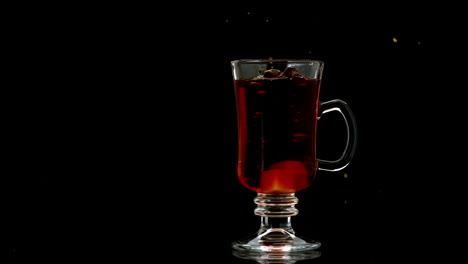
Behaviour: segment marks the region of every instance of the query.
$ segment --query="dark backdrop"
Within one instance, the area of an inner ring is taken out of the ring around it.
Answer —
[[[298,193],[300,214],[292,220],[298,234],[315,238],[323,243],[318,263],[385,263],[395,260],[408,262],[427,257],[450,257],[455,244],[451,239],[460,235],[462,189],[458,181],[463,175],[463,103],[461,77],[463,73],[463,42],[462,17],[453,6],[403,5],[361,6],[353,4],[330,6],[311,1],[305,4],[294,3],[247,5],[229,3],[224,5],[182,4],[178,7],[121,5],[48,7],[26,6],[12,8],[8,26],[11,62],[8,72],[11,80],[5,88],[5,136],[4,205],[5,256],[12,263],[30,263],[41,260],[63,262],[79,259],[90,261],[128,258],[158,260],[161,256],[172,261],[211,260],[226,263],[244,263],[231,256],[229,243],[257,231],[259,220],[253,213],[255,194],[241,186],[235,175],[236,153],[236,120],[230,61],[235,59],[264,58],[318,59],[325,62],[321,100],[342,99],[354,110],[358,126],[358,148],[352,163],[344,171],[331,173],[321,171],[311,187]],[[318,155],[324,159],[336,157],[343,146],[344,128],[339,116],[332,115],[320,121]]]

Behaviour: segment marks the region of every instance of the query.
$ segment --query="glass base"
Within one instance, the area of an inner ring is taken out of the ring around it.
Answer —
[[[294,234],[284,229],[280,228],[271,228],[258,235],[253,236],[246,239],[237,241],[232,243],[232,248],[238,251],[261,252],[300,252],[313,250],[317,249],[322,245],[318,242],[295,236]]]
[[[234,256],[239,258],[253,260],[261,264],[269,264],[278,263],[285,264],[293,264],[298,261],[315,259],[321,256],[321,252],[313,250],[312,251],[294,252],[290,252],[286,253],[282,252],[260,252],[238,251],[234,250],[233,253]]]
[[[261,194],[260,192],[254,200],[258,207],[255,210],[255,214],[261,217],[260,229],[256,234],[245,239],[233,242],[232,246],[234,250],[246,252],[300,252],[311,251],[317,249],[321,246],[320,242],[307,239],[296,236],[291,224],[291,217],[297,215],[298,211],[295,207],[298,201],[294,194]]]

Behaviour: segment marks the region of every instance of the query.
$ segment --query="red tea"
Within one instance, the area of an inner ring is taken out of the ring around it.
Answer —
[[[320,80],[308,78],[298,74],[296,68],[287,68],[283,73],[273,69],[266,71],[256,78],[245,80],[235,80],[234,85],[237,99],[239,154],[237,172],[239,179],[243,185],[252,190],[259,193],[275,194],[280,193],[293,193],[308,187],[314,178],[318,167],[316,158],[315,145],[316,129]]]

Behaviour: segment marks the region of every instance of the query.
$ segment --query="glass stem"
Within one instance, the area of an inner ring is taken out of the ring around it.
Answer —
[[[257,235],[273,232],[288,233],[291,235],[295,235],[291,224],[291,217],[297,215],[299,211],[294,207],[298,202],[298,200],[294,193],[284,194],[265,194],[259,193],[254,200],[258,207],[254,210],[255,214],[261,217],[261,224]]]
[[[291,224],[291,217],[261,217],[261,223],[260,228],[258,232],[258,236],[259,235],[271,229],[281,229],[286,231],[294,235],[294,231]]]
[[[254,211],[255,214],[262,217],[275,218],[284,218],[294,216],[298,214],[298,210],[294,207],[298,202],[298,200],[294,193],[284,194],[268,194],[258,193],[254,201],[257,205],[257,207]]]

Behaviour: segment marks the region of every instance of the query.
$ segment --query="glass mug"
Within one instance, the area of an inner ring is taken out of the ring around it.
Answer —
[[[344,101],[337,99],[321,103],[319,99],[321,81],[324,63],[318,60],[293,60],[259,59],[257,60],[236,60],[231,62],[237,110],[238,150],[237,176],[242,185],[257,193],[255,214],[261,217],[261,226],[257,233],[247,238],[232,243],[233,249],[238,251],[253,252],[302,252],[320,247],[320,242],[297,237],[291,225],[291,216],[297,215],[298,211],[295,207],[298,201],[294,194],[310,186],[318,170],[337,171],[344,169],[350,162],[355,152],[357,141],[357,132],[355,118],[350,108]],[[344,118],[347,130],[347,143],[340,158],[332,161],[316,158],[317,123],[322,115],[337,110]]]

